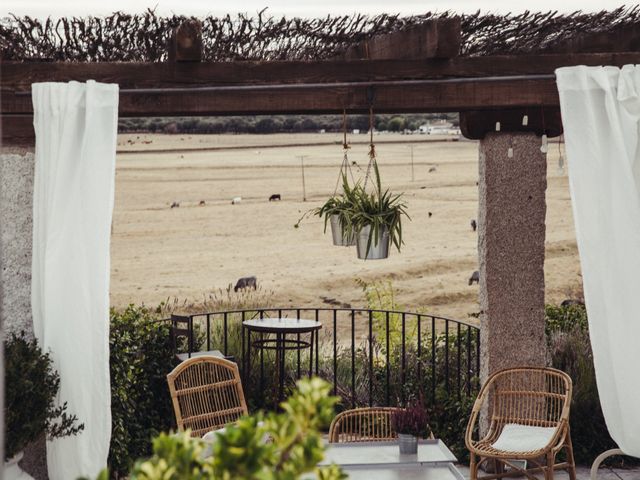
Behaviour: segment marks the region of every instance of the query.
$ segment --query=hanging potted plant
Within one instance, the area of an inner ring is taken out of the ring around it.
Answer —
[[[337,246],[352,246],[356,244],[356,237],[355,232],[352,226],[352,214],[355,200],[353,192],[358,188],[358,185],[352,188],[348,182],[347,176],[343,174],[343,193],[339,195],[335,195],[331,197],[320,207],[313,210],[312,213],[317,216],[324,219],[324,231],[326,234],[327,224],[331,225],[333,244]]]
[[[358,234],[356,239],[358,259],[383,259],[388,257],[390,244],[393,244],[399,252],[403,243],[402,230],[402,217],[405,216],[410,219],[406,211],[406,204],[402,199],[402,194],[393,195],[389,190],[383,191],[377,163],[374,159],[372,163],[375,177],[375,184],[373,193],[368,193],[364,187],[355,186],[350,193],[353,202],[353,206],[350,215],[350,228]]]
[[[356,234],[351,219],[353,212],[355,197],[354,192],[360,187],[356,184],[355,188],[350,186],[346,175],[342,175],[343,191],[341,194],[335,194],[328,199],[322,206],[309,210],[307,210],[293,227],[298,228],[303,219],[309,215],[314,215],[324,219],[324,232],[326,233],[328,224],[331,226],[333,245],[340,246],[352,246],[356,244]]]
[[[398,439],[400,454],[417,454],[418,439],[430,436],[429,417],[423,401],[416,401],[404,408],[397,409],[392,415],[391,421],[394,429],[398,435]]]
[[[22,457],[24,448],[34,441],[42,434],[46,434],[48,440],[77,434],[85,428],[83,424],[78,425],[76,416],[67,414],[67,403],[57,406],[56,399],[60,385],[60,375],[52,368],[52,360],[48,354],[44,354],[36,342],[14,334],[4,345],[5,377],[5,398],[4,413],[6,434],[4,478],[8,480],[15,479],[25,480],[31,478],[21,470],[18,464]]]

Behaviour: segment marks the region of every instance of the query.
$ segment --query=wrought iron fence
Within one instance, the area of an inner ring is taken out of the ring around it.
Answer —
[[[471,323],[428,314],[396,311],[347,308],[288,308],[275,308],[226,311],[172,317],[174,331],[185,337],[174,344],[177,351],[190,355],[200,351],[218,350],[225,356],[233,359],[240,366],[246,398],[253,407],[274,408],[301,375],[317,375],[332,383],[334,394],[340,396],[345,407],[402,404],[411,398],[420,396],[433,405],[444,398],[475,395],[479,387],[480,349],[479,328]],[[276,318],[307,319],[319,322],[322,326],[317,334],[250,332],[242,324],[248,320]],[[261,348],[266,345],[290,345],[282,350]]]

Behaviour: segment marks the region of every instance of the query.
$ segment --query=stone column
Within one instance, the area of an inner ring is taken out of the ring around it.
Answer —
[[[29,337],[33,337],[33,326],[31,306],[31,265],[32,251],[34,158],[33,146],[0,147],[0,319],[4,336],[23,331]],[[20,466],[37,480],[44,480],[48,478],[46,461],[45,440],[44,436],[27,448]],[[4,382],[1,381],[0,398],[4,399]]]
[[[545,296],[544,290],[546,155],[540,151],[541,139],[533,133],[494,133],[487,134],[480,142],[479,183],[479,240],[481,332],[481,382],[485,382],[489,375],[501,369],[519,366],[544,366],[546,355],[544,302]],[[513,148],[513,157],[509,158],[508,149]]]
[[[32,147],[3,147],[0,152],[0,315],[5,335],[24,331],[29,336],[33,336],[33,327],[31,309],[32,216],[34,168],[34,156]]]

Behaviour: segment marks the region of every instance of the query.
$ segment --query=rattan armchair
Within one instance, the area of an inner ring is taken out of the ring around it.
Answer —
[[[566,373],[550,368],[517,368],[500,371],[491,376],[481,390],[473,408],[466,432],[465,443],[470,452],[470,480],[490,480],[514,475],[514,469],[532,480],[540,478],[534,474],[543,474],[545,480],[553,480],[555,470],[567,470],[571,480],[576,480],[575,465],[569,427],[569,414],[572,391],[572,380]],[[488,425],[479,425],[480,411],[487,412]],[[478,472],[483,463],[491,473],[479,478]],[[567,460],[557,463],[556,457],[564,448]],[[484,432],[480,439],[475,438],[478,431]],[[526,466],[514,460],[527,462]]]
[[[332,421],[329,432],[329,443],[388,441],[397,439],[397,434],[393,428],[391,419],[393,413],[398,409],[393,407],[371,407],[367,408],[360,408],[344,411],[338,414]]]
[[[235,363],[221,358],[210,356],[202,356],[189,359],[179,364],[167,377],[175,414],[178,429],[182,431],[190,428],[192,437],[200,437],[210,431],[221,428],[230,423],[234,422],[248,413],[238,369]]]

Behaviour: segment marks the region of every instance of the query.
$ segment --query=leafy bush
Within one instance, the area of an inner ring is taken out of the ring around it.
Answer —
[[[151,451],[151,439],[163,431],[168,431],[173,425],[174,416],[165,375],[176,365],[170,339],[169,325],[165,323],[158,323],[158,314],[144,307],[136,307],[131,305],[122,312],[111,310],[110,357],[112,400],[112,436],[108,463],[113,474],[122,475],[129,471],[135,459],[149,455]]]
[[[575,329],[588,333],[588,320],[585,306],[581,304],[572,304],[566,306],[546,305],[545,309],[546,319],[546,330],[547,339],[550,339],[551,334],[555,332],[569,332]]]
[[[281,405],[282,413],[260,413],[240,419],[236,424],[228,425],[224,432],[217,433],[212,448],[213,456],[206,454],[207,444],[199,439],[191,438],[188,433],[177,435],[160,434],[153,442],[153,456],[147,460],[137,461],[129,476],[133,480],[190,480],[212,478],[228,480],[235,479],[292,480],[298,479],[305,473],[315,472],[317,478],[323,480],[340,480],[346,478],[338,466],[316,467],[323,457],[324,447],[319,429],[327,426],[334,416],[333,407],[337,399],[329,395],[330,385],[320,379],[300,380],[296,389],[288,400]],[[99,478],[104,479],[107,475],[103,473]],[[271,440],[265,443],[265,437]]]
[[[84,429],[84,424],[77,425],[77,416],[67,413],[67,403],[58,406],[56,400],[60,386],[60,376],[53,368],[50,353],[43,353],[36,340],[25,339],[24,333],[20,336],[13,334],[4,344],[5,394],[4,416],[6,427],[5,461],[10,459],[39,437],[44,432],[49,440],[77,434]]]

